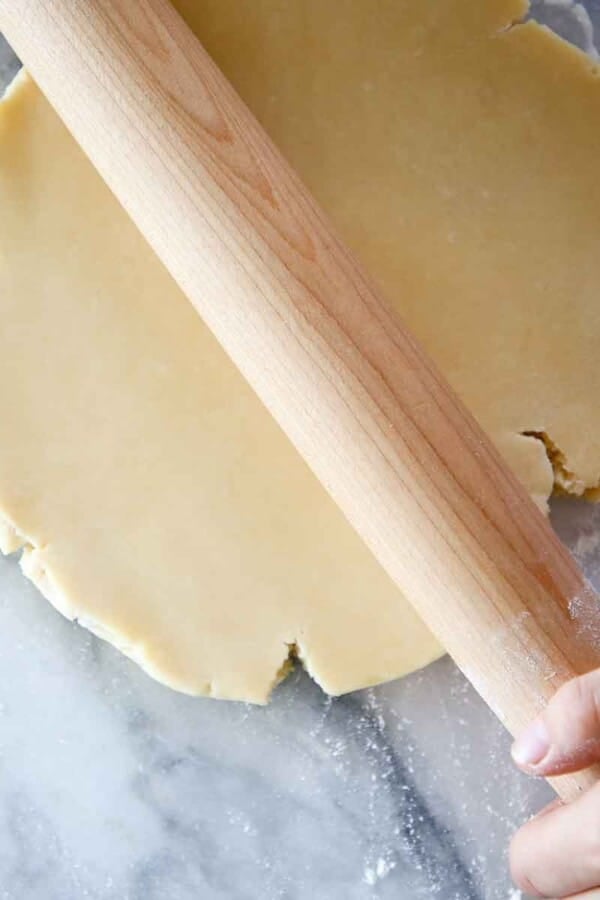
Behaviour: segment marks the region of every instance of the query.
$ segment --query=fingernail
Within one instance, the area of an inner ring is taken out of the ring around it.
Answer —
[[[532,722],[513,744],[511,750],[512,757],[517,765],[525,767],[535,767],[545,758],[550,749],[550,737],[543,719],[539,718]]]

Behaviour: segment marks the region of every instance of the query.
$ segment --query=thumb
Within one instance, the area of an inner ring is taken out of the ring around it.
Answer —
[[[551,699],[544,712],[537,717],[516,740],[511,751],[515,763],[528,773],[545,776],[563,774],[576,771],[600,761],[600,668],[564,684]]]

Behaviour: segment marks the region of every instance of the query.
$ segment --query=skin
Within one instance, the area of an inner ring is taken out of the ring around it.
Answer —
[[[571,804],[565,805],[556,800],[522,827],[513,837],[510,850],[511,872],[516,885],[533,897],[600,899],[600,782],[595,787]],[[541,716],[532,723],[513,745],[512,755],[517,765],[526,773],[538,776],[550,776],[574,772],[600,761],[600,669],[564,684],[554,696]]]

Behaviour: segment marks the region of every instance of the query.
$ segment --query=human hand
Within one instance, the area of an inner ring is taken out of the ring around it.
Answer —
[[[557,799],[518,831],[511,842],[510,859],[512,876],[518,886],[532,896],[560,898],[577,896],[577,900],[600,900],[600,783],[572,803],[565,806]],[[546,709],[513,744],[512,753],[514,761],[526,773],[542,776],[552,776],[574,772],[600,761],[600,669],[566,683],[551,699]]]

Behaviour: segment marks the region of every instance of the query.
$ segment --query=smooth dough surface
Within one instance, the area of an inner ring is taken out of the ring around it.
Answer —
[[[58,608],[119,646],[159,680],[191,693],[264,701],[294,645],[318,683],[333,694],[396,677],[435,658],[440,649],[263,409],[27,77],[21,75],[0,107],[0,529],[0,546],[7,552],[24,546],[23,567]],[[180,0],[176,5],[305,180],[541,505],[552,491],[553,473],[540,434],[554,450],[557,480],[577,493],[596,488],[600,472],[599,366],[600,286],[600,84],[591,61],[534,23],[508,27],[526,12],[519,0],[376,0],[252,0]]]

